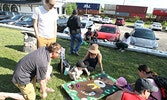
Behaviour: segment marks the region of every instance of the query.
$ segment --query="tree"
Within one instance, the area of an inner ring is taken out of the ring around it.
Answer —
[[[101,5],[101,12],[104,12],[104,9]]]
[[[75,9],[77,9],[77,7],[76,3],[73,3],[72,6],[73,11]]]
[[[71,15],[73,10],[72,7],[71,3],[67,3],[66,8],[66,13],[67,15]]]

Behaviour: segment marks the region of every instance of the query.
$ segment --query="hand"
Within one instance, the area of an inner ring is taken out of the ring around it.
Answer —
[[[45,99],[46,99],[47,95],[47,93],[45,92],[43,94],[42,92],[42,97],[40,98]]]
[[[90,72],[88,72],[88,75],[90,75]]]

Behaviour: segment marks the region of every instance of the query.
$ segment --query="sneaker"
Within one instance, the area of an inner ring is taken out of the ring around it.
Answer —
[[[79,53],[77,52],[75,52],[75,55],[79,56]]]
[[[120,52],[122,49],[119,49]]]
[[[125,52],[125,50],[121,50],[121,52]]]

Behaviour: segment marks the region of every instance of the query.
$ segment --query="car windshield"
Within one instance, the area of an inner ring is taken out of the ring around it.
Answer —
[[[109,18],[104,18],[105,20],[109,20]]]
[[[161,25],[161,23],[152,23],[155,25]]]
[[[132,36],[140,38],[148,39],[153,40],[155,40],[155,35],[153,31],[149,30],[135,30],[135,31],[132,35]]]
[[[117,18],[117,20],[124,20],[121,18]]]
[[[25,17],[27,18],[23,18],[23,21],[28,22],[34,20],[30,17]]]
[[[0,15],[6,15],[6,12],[0,12]]]
[[[143,21],[136,21],[136,23],[139,23],[143,24]]]
[[[14,16],[10,19],[14,20],[18,20],[21,16],[19,15],[15,15],[17,16]]]
[[[88,17],[88,15],[83,15],[83,17]]]
[[[101,16],[94,16],[95,18],[99,18]]]
[[[110,27],[102,26],[99,31],[100,32],[111,33],[115,33],[115,31],[116,29],[112,27]]]
[[[81,28],[85,28],[86,24],[86,23],[81,22]]]

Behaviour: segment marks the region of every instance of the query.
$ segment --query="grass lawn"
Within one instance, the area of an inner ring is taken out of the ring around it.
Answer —
[[[124,52],[125,53],[120,52],[116,49],[105,47],[100,46],[99,48],[102,54],[103,58],[103,63],[104,71],[114,78],[118,78],[121,76],[125,77],[129,83],[135,82],[136,79],[139,78],[137,69],[139,64],[145,64],[151,67],[152,71],[154,71],[163,76],[167,75],[167,66],[166,68],[167,62],[167,58],[163,58],[145,54],[128,51]],[[0,92],[4,91],[5,92],[19,92],[19,90],[15,87],[11,81],[13,72],[15,68],[15,66],[20,59],[28,53],[26,53],[22,52],[24,37],[23,39],[23,34],[19,33],[22,31],[5,28],[0,27],[0,79]],[[57,60],[52,60],[52,61],[51,65],[55,68],[53,72],[55,75],[48,84],[48,87],[53,87],[56,91],[53,93],[48,93],[48,95],[47,100],[63,100],[69,96],[65,93],[65,91],[61,88],[61,84],[63,84],[70,81],[69,77],[63,75],[58,72],[57,67],[58,62],[59,64],[59,59],[55,59]],[[81,46],[79,53],[80,53],[80,56],[76,56],[70,55],[70,41],[57,38],[57,42],[60,43],[66,50],[66,58],[70,63],[73,67],[75,65],[77,61],[82,59],[90,46]],[[37,86],[37,100],[40,100],[39,84]],[[100,70],[99,66],[98,66],[95,72],[91,73],[92,75],[100,72]],[[83,76],[81,77],[85,77],[87,76]]]

